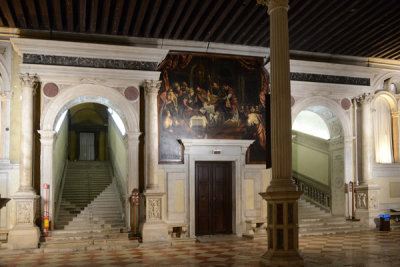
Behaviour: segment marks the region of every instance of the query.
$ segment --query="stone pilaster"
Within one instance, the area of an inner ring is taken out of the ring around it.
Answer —
[[[271,183],[266,192],[260,194],[268,202],[268,250],[261,258],[260,264],[270,266],[281,265],[303,265],[303,260],[298,251],[298,208],[297,201],[301,194],[292,183],[291,179],[292,173],[291,158],[292,154],[291,149],[292,142],[291,121],[290,69],[289,64],[288,7],[288,0],[258,0],[258,3],[263,4],[268,6],[268,13],[270,17],[270,47],[271,69],[271,132],[272,178]]]
[[[392,132],[393,138],[393,146],[394,162],[400,162],[400,154],[399,147],[400,149],[399,130],[399,118],[400,112],[396,111],[398,112],[393,112],[391,113],[392,117],[392,124],[393,134]]]
[[[373,178],[373,164],[374,160],[373,147],[374,147],[372,118],[371,113],[371,103],[374,97],[372,94],[365,94],[355,99],[361,106],[361,127],[362,149],[361,162],[362,168],[361,175],[359,175],[359,185],[355,186],[356,217],[361,219],[362,223],[370,228],[376,228],[375,220],[379,212],[379,205],[378,201],[380,187],[375,182]]]
[[[164,241],[168,241],[168,226],[163,220],[163,197],[165,193],[160,190],[158,183],[158,125],[157,102],[157,97],[159,89],[161,85],[161,81],[155,80],[146,80],[144,85],[145,95],[145,151],[146,157],[145,166],[147,182],[144,197],[145,195],[146,217],[145,221],[141,228],[143,242]]]
[[[6,91],[1,94],[1,155],[0,160],[5,161],[9,161],[10,145],[10,121],[11,103],[11,99],[13,94],[14,93],[10,91]]]
[[[22,89],[21,133],[20,140],[20,184],[18,190],[13,197],[16,204],[16,224],[13,229],[9,232],[8,242],[9,246],[14,249],[37,248],[38,246],[40,234],[39,228],[35,226],[35,219],[38,197],[35,193],[32,186],[32,162],[33,140],[33,98],[37,82],[37,78],[35,75],[21,74],[20,77]]]

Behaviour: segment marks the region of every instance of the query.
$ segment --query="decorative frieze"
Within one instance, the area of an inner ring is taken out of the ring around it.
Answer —
[[[148,220],[161,220],[161,200],[160,198],[156,198],[154,199],[149,199],[148,202],[149,205],[148,210]]]
[[[370,79],[368,78],[354,77],[343,76],[331,75],[322,74],[308,73],[303,73],[291,72],[290,75],[290,80],[295,81],[315,82],[322,83],[342,84],[349,85],[370,86]]]
[[[33,224],[33,214],[32,214],[34,210],[33,207],[33,201],[16,201],[16,206],[17,214],[16,212],[17,218],[17,224]]]
[[[137,70],[152,71],[156,71],[158,66],[157,62],[140,61],[122,60],[111,59],[93,58],[78,57],[66,56],[44,55],[32,54],[23,54],[23,63],[26,64],[56,65],[59,66],[73,66],[82,67],[101,68],[116,69]]]

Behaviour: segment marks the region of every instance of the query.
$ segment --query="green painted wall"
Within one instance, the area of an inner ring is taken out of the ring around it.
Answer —
[[[329,160],[328,151],[325,153],[316,150],[299,144],[293,143],[292,146],[292,169],[297,172],[304,175],[316,180],[317,181],[326,185],[329,185]]]
[[[56,139],[54,144],[55,166],[54,174],[55,180],[55,197],[57,198],[58,194],[59,184],[62,178],[64,170],[65,163],[67,159],[68,149],[68,117],[66,117],[58,133],[57,134]]]
[[[125,141],[123,137],[114,122],[111,117],[109,117],[108,130],[109,144],[109,148],[111,161],[114,165],[113,167],[119,179],[120,186],[126,185],[127,173],[127,150],[125,145]]]

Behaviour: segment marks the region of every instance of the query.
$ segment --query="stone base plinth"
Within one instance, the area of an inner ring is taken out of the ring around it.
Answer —
[[[38,227],[34,226],[17,226],[10,230],[10,231],[8,235],[8,248],[13,249],[29,249],[38,248],[39,241],[40,235],[40,231]]]
[[[155,223],[146,222],[141,226],[142,240],[144,242],[160,242],[167,241],[169,240],[168,231],[168,226],[167,224],[163,222],[159,222]]]
[[[269,251],[263,255],[259,263],[262,266],[304,266],[304,261],[300,254],[296,251],[291,252],[289,251],[282,252],[276,251]]]
[[[378,215],[380,214],[378,198],[379,200],[379,193],[380,189],[379,186],[372,184],[374,185],[360,185],[355,188],[355,194],[356,218],[360,219],[361,223],[365,226],[371,229],[377,228]]]

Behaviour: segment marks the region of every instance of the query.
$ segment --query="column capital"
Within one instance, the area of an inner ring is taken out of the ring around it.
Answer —
[[[38,132],[40,135],[40,141],[42,145],[52,145],[54,141],[54,139],[56,132],[53,130],[38,130]]]
[[[142,133],[140,132],[131,131],[127,131],[126,134],[126,139],[129,145],[130,144],[137,144],[139,141],[139,137],[140,137]]]
[[[161,86],[161,82],[163,81],[157,80],[145,80],[144,85],[145,90],[146,94],[157,94]]]
[[[14,91],[3,91],[0,96],[2,101],[8,100],[12,100],[11,99],[14,93],[12,92]]]
[[[392,117],[395,118],[399,118],[400,114],[400,112],[398,111],[394,111],[396,112],[391,112]]]
[[[369,104],[374,99],[374,95],[370,93],[364,93],[364,94],[355,98],[357,103],[360,103],[362,105]]]
[[[274,10],[279,9],[283,9],[281,8],[288,10],[289,8],[288,0],[257,0],[257,3],[261,5],[264,5],[268,7],[268,14],[271,14]]]
[[[38,81],[38,76],[36,74],[32,74],[32,75],[28,73],[20,73],[19,76],[21,83],[22,86],[25,87],[33,88]]]

